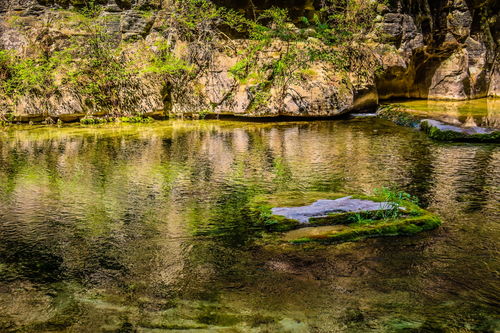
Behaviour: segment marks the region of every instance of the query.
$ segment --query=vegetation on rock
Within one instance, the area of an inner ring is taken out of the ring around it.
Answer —
[[[155,32],[149,42],[141,40],[120,40],[110,28],[114,24],[113,17],[103,13],[101,3],[94,1],[57,3],[65,8],[71,5],[76,9],[48,12],[51,18],[39,26],[37,41],[42,46],[24,53],[14,50],[0,50],[0,94],[7,101],[2,108],[2,120],[7,121],[5,114],[15,113],[16,107],[26,98],[41,98],[49,100],[70,94],[78,95],[82,102],[82,111],[90,115],[103,112],[113,116],[134,114],[132,105],[140,103],[127,96],[127,90],[140,89],[142,77],[150,77],[149,81],[160,80],[165,107],[169,110],[174,102],[210,111],[216,106],[205,101],[205,75],[212,69],[215,52],[222,52],[238,61],[229,71],[239,82],[247,82],[252,99],[248,110],[257,110],[272,97],[281,105],[293,85],[314,71],[313,64],[327,63],[335,67],[347,86],[353,84],[349,72],[356,72],[359,77],[371,75],[374,66],[367,43],[361,46],[375,29],[374,20],[379,2],[334,0],[326,1],[312,19],[302,18],[296,26],[286,9],[273,7],[252,18],[205,0],[174,1],[167,11],[151,14],[162,16],[155,21]],[[54,43],[53,31],[67,31],[67,36],[60,42]],[[9,24],[21,27],[27,19],[22,17],[11,17]],[[236,43],[228,30],[248,37],[244,43]],[[220,103],[234,98],[234,91],[229,91]],[[45,104],[43,113],[48,115],[53,105]]]
[[[125,117],[110,117],[106,118],[100,117],[85,117],[81,119],[80,120],[80,124],[85,125],[93,125],[111,123],[115,122],[130,123],[148,123],[154,121],[153,117],[135,116],[127,117],[123,116]]]
[[[497,143],[500,142],[500,131],[496,130],[489,133],[485,133],[469,134],[462,132],[450,130],[444,130],[437,127],[424,120],[420,123],[420,127],[430,138],[441,141],[448,141],[471,142],[486,142],[484,143],[493,142]]]
[[[389,120],[400,126],[412,127],[415,128],[419,126],[420,120],[414,116],[406,112],[404,112],[400,106],[391,104],[387,104],[379,107],[377,111],[378,117],[384,119]]]
[[[418,128],[427,134],[432,139],[440,141],[476,142],[500,142],[500,131],[476,127],[485,133],[474,133],[469,131],[465,128],[443,124],[447,129],[443,129],[430,123],[428,120],[413,115],[399,105],[382,105],[377,111],[377,117],[384,119],[389,120],[398,125],[407,127]]]
[[[396,192],[386,189],[375,190],[373,196],[355,195],[351,198],[381,202],[387,202],[388,206],[381,210],[353,212],[335,212],[319,217],[311,217],[307,223],[302,223],[296,220],[272,214],[272,207],[299,207],[308,205],[320,199],[329,199],[333,200],[345,197],[347,194],[318,192],[294,193],[289,192],[258,196],[252,200],[249,206],[254,215],[258,218],[266,229],[273,232],[284,232],[304,228],[306,236],[296,236],[292,239],[287,239],[293,243],[301,243],[315,241],[325,243],[331,243],[357,240],[369,237],[404,235],[412,235],[422,231],[434,229],[441,224],[440,219],[433,214],[419,207],[417,199],[404,192]],[[342,226],[342,228],[332,230],[328,228],[323,232],[316,232],[312,234],[308,232],[313,228],[322,226]]]

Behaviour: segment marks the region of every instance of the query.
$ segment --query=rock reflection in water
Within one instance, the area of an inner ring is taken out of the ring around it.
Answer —
[[[494,331],[499,295],[495,273],[498,236],[498,205],[500,178],[500,149],[494,145],[440,144],[426,139],[425,134],[372,118],[348,120],[267,124],[214,121],[187,122],[171,121],[146,125],[93,128],[41,128],[0,132],[0,331],[70,331],[85,332],[184,329],[203,329],[216,332],[228,328],[244,332],[295,332],[445,330],[465,328]],[[331,246],[266,246],[243,206],[256,194],[290,190],[307,191],[312,190],[367,193],[380,186],[393,186],[416,195],[445,221],[442,229],[410,238],[397,237]]]
[[[397,103],[404,107],[407,111],[424,118],[430,118],[442,121],[452,125],[464,127],[485,127],[489,128],[500,129],[500,98],[487,98],[483,99],[462,101],[443,101],[419,100]]]

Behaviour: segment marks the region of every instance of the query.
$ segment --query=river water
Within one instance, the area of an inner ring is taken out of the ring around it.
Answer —
[[[423,133],[374,118],[357,118],[330,121],[267,123],[207,120],[201,121],[165,121],[142,125],[108,125],[100,127],[25,127],[0,131],[0,332],[471,332],[493,332],[500,329],[499,249],[500,147],[494,144],[440,143],[430,140]],[[417,196],[425,207],[443,218],[443,227],[411,237],[388,237],[334,245],[268,245],[245,210],[245,204],[256,194],[293,190],[368,193],[383,186],[402,190]]]
[[[465,127],[471,127],[475,126],[484,127],[500,130],[500,98],[484,98],[482,99],[459,101],[447,101],[417,100],[403,101],[397,105],[401,107],[408,112],[418,117],[425,118],[430,118],[442,121],[454,125]]]

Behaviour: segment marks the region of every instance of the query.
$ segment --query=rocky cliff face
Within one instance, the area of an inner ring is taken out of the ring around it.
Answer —
[[[376,84],[381,98],[418,98],[441,99],[471,99],[499,95],[498,86],[499,56],[498,52],[500,24],[498,14],[500,10],[498,3],[494,1],[441,0],[443,1],[401,1],[395,4],[390,11],[384,15],[384,27],[398,52],[397,57],[393,54],[383,57],[385,73],[378,78]]]
[[[239,39],[227,43],[233,50],[232,54],[223,47],[213,49],[207,61],[207,68],[183,87],[183,94],[179,94],[169,83],[154,75],[143,75],[127,80],[116,97],[116,103],[123,112],[141,114],[161,110],[177,114],[188,114],[208,111],[246,116],[331,116],[358,109],[375,107],[380,99],[400,98],[469,99],[500,95],[500,64],[499,60],[500,30],[499,5],[496,1],[450,0],[425,1],[397,0],[386,6],[380,6],[377,24],[384,33],[377,41],[376,58],[383,70],[360,79],[356,79],[356,73],[349,73],[349,81],[338,75],[334,67],[319,63],[312,64],[310,70],[303,73],[303,80],[293,83],[282,93],[273,88],[267,91],[268,98],[263,105],[257,105],[258,96],[251,82],[240,82],[229,71],[236,62],[235,51],[244,47],[247,41]],[[0,49],[15,50],[26,56],[42,49],[59,50],[72,38],[85,38],[78,25],[67,19],[64,13],[81,4],[78,0],[5,0],[0,3]],[[130,49],[155,48],[155,43],[164,36],[159,32],[171,5],[170,0],[102,0],[103,10],[100,15],[108,32],[117,41],[127,41]],[[10,110],[22,120],[58,117],[70,120],[96,111],[79,90],[65,89],[63,84],[52,96],[25,95],[14,99],[5,99],[0,106],[4,110]],[[248,15],[272,5],[269,1],[238,1],[220,0],[218,4],[240,9]],[[311,16],[319,4],[310,0],[281,3],[295,16]],[[198,46],[173,39],[169,40],[177,53],[192,52]],[[258,57],[263,63],[280,52],[281,43],[275,43]]]

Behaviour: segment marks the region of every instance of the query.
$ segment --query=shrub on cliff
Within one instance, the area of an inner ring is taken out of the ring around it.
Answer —
[[[78,26],[84,38],[77,35],[69,40],[69,44],[61,50],[42,49],[43,52],[31,52],[31,56],[23,56],[18,52],[14,51],[0,50],[0,94],[9,98],[14,101],[24,96],[31,96],[48,98],[61,92],[61,89],[77,91],[82,97],[90,111],[106,109],[120,109],[120,90],[129,83],[130,76],[126,69],[126,65],[112,36],[106,32],[102,24],[97,20],[82,16],[78,18],[80,20]],[[42,30],[40,40],[44,38]]]
[[[304,79],[303,73],[309,70],[312,65],[321,62],[333,65],[337,70],[337,75],[342,76],[346,84],[352,84],[351,77],[355,78],[358,82],[362,82],[373,76],[378,63],[369,47],[364,44],[375,30],[374,20],[379,3],[375,1],[360,0],[356,1],[336,0],[329,0],[324,2],[322,8],[312,19],[302,18],[302,27],[298,28],[288,14],[287,9],[273,8],[264,11],[254,20],[244,20],[244,25],[252,42],[246,49],[240,52],[241,56],[239,60],[230,70],[231,74],[242,83],[252,82],[258,96],[268,96],[268,98],[256,98],[251,108],[255,108],[267,103],[271,89],[278,92],[274,97],[279,101],[283,101],[292,85]],[[284,103],[277,103],[285,108]]]
[[[292,22],[286,9],[274,8],[263,11],[253,19],[205,0],[178,0],[173,2],[165,13],[163,25],[157,23],[155,43],[133,43],[121,41],[109,30],[106,16],[100,15],[98,1],[84,1],[76,7],[79,14],[72,13],[71,22],[64,21],[66,14],[56,15],[61,21],[57,22],[47,21],[36,38],[47,43],[27,57],[8,51],[0,51],[0,62],[1,94],[15,99],[21,96],[34,95],[48,97],[59,93],[61,89],[72,90],[82,96],[89,111],[119,110],[127,98],[122,92],[142,74],[151,74],[165,81],[165,100],[193,101],[193,92],[203,91],[202,83],[196,81],[210,70],[215,50],[238,58],[237,64],[230,69],[234,77],[242,83],[249,83],[253,99],[250,109],[257,109],[272,97],[282,101],[291,86],[305,78],[304,73],[311,72],[311,65],[320,62],[333,64],[348,83],[352,76],[345,73],[354,72],[358,75],[372,75],[374,67],[366,48],[360,45],[374,29],[375,8],[379,2],[366,0],[349,1],[343,0],[325,0],[321,8],[312,19],[303,18],[301,24],[297,25]],[[62,48],[53,48],[51,32],[55,23],[59,32],[66,23],[72,32]],[[233,40],[224,32],[229,28],[249,37],[242,43]],[[127,54],[127,48],[136,48]]]

